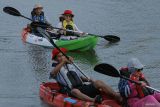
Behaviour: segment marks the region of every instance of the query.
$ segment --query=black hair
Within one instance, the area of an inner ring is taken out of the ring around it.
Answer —
[[[59,19],[60,22],[63,22],[65,20],[63,16],[60,16]]]

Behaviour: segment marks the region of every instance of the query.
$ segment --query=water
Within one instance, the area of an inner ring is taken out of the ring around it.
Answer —
[[[86,32],[104,35],[107,34],[114,34],[120,37],[121,41],[115,44],[108,44],[105,40],[101,39],[98,43],[97,47],[92,51],[87,52],[83,53],[68,53],[74,57],[75,57],[75,61],[80,67],[83,70],[89,75],[96,79],[100,79],[107,83],[115,89],[117,88],[118,79],[102,75],[97,73],[93,71],[93,67],[98,63],[104,62],[109,63],[113,65],[118,68],[127,64],[128,59],[132,57],[136,57],[140,59],[146,66],[144,72],[153,87],[160,89],[159,81],[160,82],[159,76],[160,60],[160,52],[159,48],[160,44],[160,35],[159,37],[160,29],[160,16],[159,12],[160,6],[160,0],[92,0],[68,0],[70,1],[62,0],[26,0],[28,1],[20,0],[1,0],[0,3],[1,10],[0,15],[0,62],[0,107],[47,107],[39,98],[39,84],[44,81],[48,81],[48,75],[51,70],[51,49],[48,49],[41,47],[23,43],[20,36],[21,30],[29,21],[25,19],[11,16],[6,14],[2,12],[3,7],[8,6],[12,6],[18,9],[23,14],[30,17],[30,12],[35,3],[41,3],[44,7],[45,13],[52,24],[55,25],[58,23],[58,16],[66,9],[73,9],[75,16],[75,21],[81,30]]]

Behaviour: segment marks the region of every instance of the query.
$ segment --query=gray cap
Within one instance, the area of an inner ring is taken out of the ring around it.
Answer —
[[[132,58],[128,61],[128,65],[127,66],[130,71],[130,72],[134,72],[135,69],[140,69],[144,68],[144,65],[136,58]]]

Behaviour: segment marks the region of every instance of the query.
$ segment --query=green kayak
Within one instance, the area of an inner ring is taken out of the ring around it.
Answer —
[[[66,49],[71,50],[84,51],[93,49],[96,45],[98,40],[98,38],[94,36],[86,35],[86,37],[81,37],[77,39],[73,40],[59,40],[55,42],[59,47],[65,47]]]
[[[98,37],[93,36],[89,35],[85,35],[85,36],[80,37],[76,39],[70,40],[63,40],[53,39],[54,43],[60,47],[63,47],[70,51],[85,51],[93,49],[96,45],[98,41]],[[46,47],[53,48],[54,48],[53,46],[46,38],[37,36],[28,32],[29,31],[25,28],[24,30],[23,28],[22,35],[22,39],[24,42],[32,44]]]

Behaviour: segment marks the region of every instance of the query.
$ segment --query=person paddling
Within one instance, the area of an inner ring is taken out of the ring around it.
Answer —
[[[147,85],[149,86],[150,85],[148,81],[146,79],[142,71],[144,67],[144,66],[137,58],[133,58],[129,60],[127,67],[122,67],[120,70],[121,75],[125,76],[135,81],[137,81],[142,84],[140,85],[138,85],[130,82],[130,81],[122,79],[120,79],[119,84],[119,90],[122,96],[127,99],[127,104],[128,102],[129,107],[160,107],[160,93],[155,93],[152,91],[144,87]]]
[[[74,16],[73,12],[71,11],[73,10],[65,10],[63,14],[62,15],[61,20],[63,17],[63,21],[62,19],[58,24],[57,27],[60,28],[65,29],[63,30],[61,30],[61,34],[65,36],[61,36],[61,39],[75,39],[76,37],[74,36],[80,36],[86,34],[80,30],[79,29],[76,25],[73,20]],[[77,31],[77,33],[66,31],[65,30],[70,30]]]
[[[43,26],[45,27],[40,26],[47,31],[50,35],[52,37],[56,37],[56,36],[53,32],[54,30],[49,27],[51,25],[48,21],[43,11],[43,6],[39,4],[35,4],[35,5],[31,13],[31,18],[33,21],[33,23],[36,22],[39,22],[47,24],[49,26]],[[30,27],[30,25],[28,26],[32,29],[32,33],[34,33],[39,34],[36,36],[41,36],[37,31],[36,29],[39,25],[38,24],[36,25],[33,24],[34,25],[32,26],[32,22]]]
[[[35,4],[35,5],[31,13],[31,19],[35,22],[41,22],[49,24],[47,20],[43,11],[41,10],[43,10],[43,6],[39,4]]]
[[[56,49],[53,49],[52,54],[52,59],[57,62],[52,64],[54,68],[50,74],[52,78],[56,79],[58,83],[69,90],[69,94],[78,98],[82,100],[88,101],[101,103],[102,99],[99,95],[102,91],[103,92],[110,97],[116,100],[117,102],[121,102],[122,100],[121,96],[115,92],[115,91],[103,82],[99,80],[88,79],[81,74],[71,63],[72,61],[73,63],[73,58],[71,57],[69,57],[69,60],[61,53]],[[64,48],[60,48],[61,51],[65,53],[68,51]],[[88,84],[85,83],[88,82]]]

